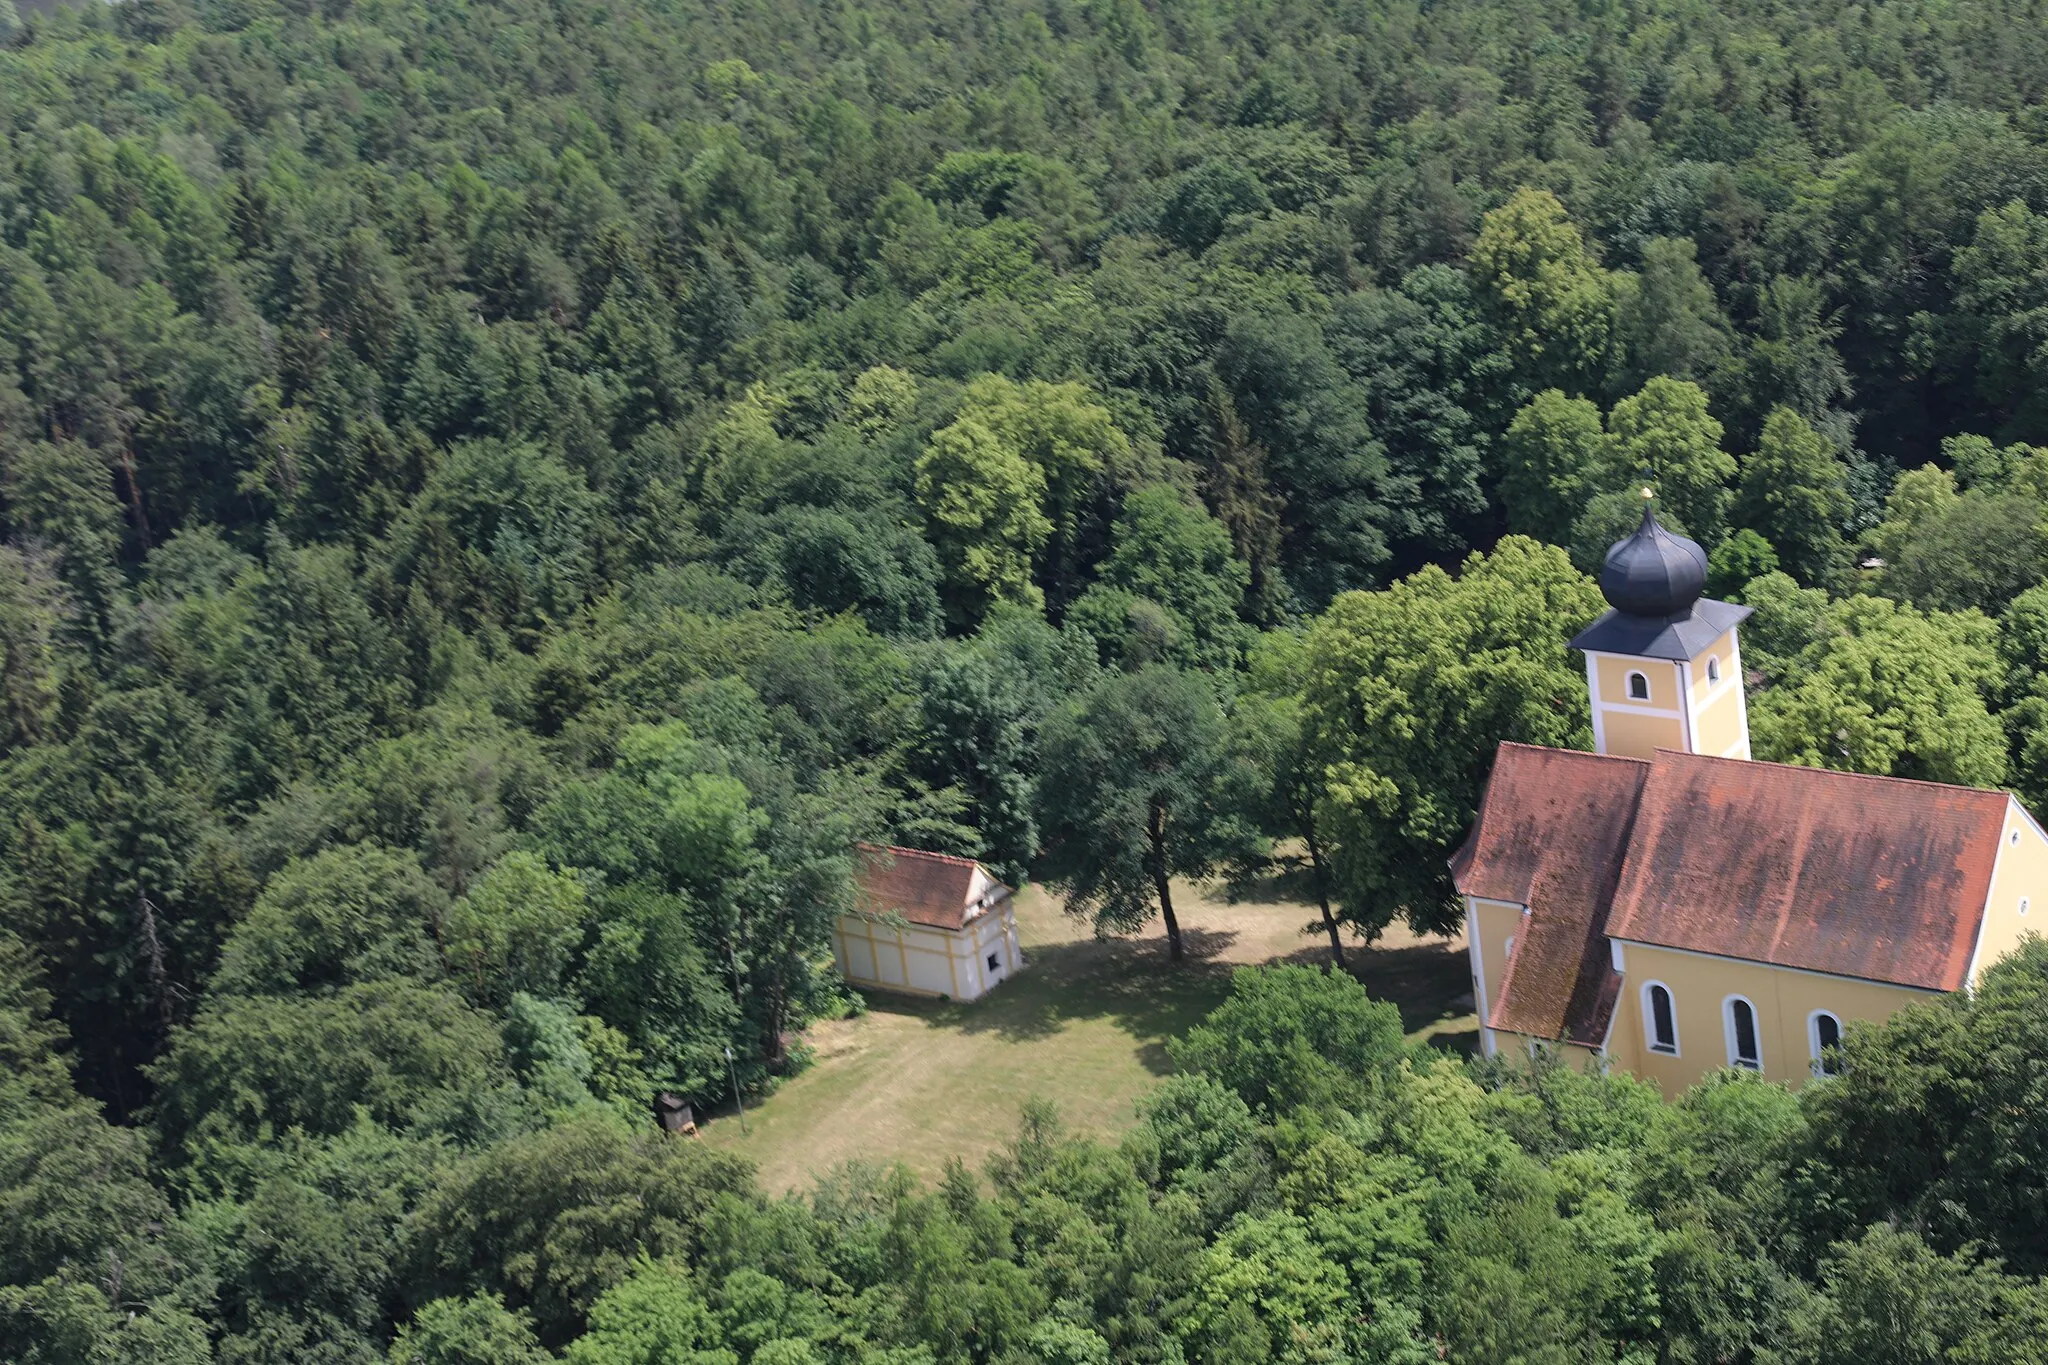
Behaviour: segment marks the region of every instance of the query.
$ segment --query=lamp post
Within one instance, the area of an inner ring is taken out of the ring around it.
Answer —
[[[729,1076],[733,1085],[735,1101],[744,1136],[750,1133],[745,1113],[743,1100],[736,1076],[735,1056],[732,1047],[728,1043],[724,1049],[725,1057],[728,1063]]]

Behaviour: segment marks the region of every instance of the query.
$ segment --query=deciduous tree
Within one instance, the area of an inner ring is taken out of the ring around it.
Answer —
[[[1583,669],[1565,647],[1568,639],[1605,608],[1595,587],[1556,549],[1510,536],[1490,554],[1469,556],[1457,577],[1431,566],[1381,592],[1347,594],[1310,628],[1303,693],[1316,750],[1330,787],[1319,813],[1342,917],[1371,939],[1398,917],[1423,930],[1439,929],[1452,921],[1453,899],[1444,862],[1469,825],[1499,741],[1581,746],[1591,741]]]
[[[1043,735],[1038,819],[1045,838],[1044,875],[1049,887],[1066,896],[1068,912],[1094,921],[1098,933],[1133,932],[1158,912],[1164,920],[1171,959],[1181,961],[1185,950],[1173,905],[1171,879],[1205,877],[1257,835],[1243,815],[1243,785],[1251,776],[1231,759],[1222,710],[1208,682],[1166,665],[1151,665],[1133,673],[1111,675],[1051,715]]]

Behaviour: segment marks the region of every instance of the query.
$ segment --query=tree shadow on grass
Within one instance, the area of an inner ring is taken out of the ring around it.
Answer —
[[[1221,959],[1238,938],[1237,933],[1189,927],[1183,932],[1186,960],[1176,965],[1169,960],[1163,936],[1040,945],[1027,953],[1027,968],[976,1002],[928,1000],[877,993],[868,997],[872,1011],[921,1018],[929,1028],[998,1035],[1013,1043],[1048,1039],[1076,1021],[1104,1018],[1137,1041],[1139,1060],[1154,1075],[1173,1072],[1165,1043],[1186,1034],[1228,995],[1230,975],[1238,964]],[[1386,949],[1348,948],[1347,966],[1373,997],[1394,1003],[1407,1033],[1468,1013],[1453,1002],[1471,987],[1465,954],[1449,942]],[[1307,947],[1277,960],[1320,967],[1328,963],[1327,948]]]
[[[1226,996],[1232,965],[1218,959],[1238,938],[1235,933],[1190,928],[1183,933],[1186,960],[1172,964],[1162,937],[1057,943],[1029,949],[1025,969],[976,1002],[922,1000],[878,993],[868,997],[872,1011],[919,1017],[929,1026],[972,1034],[997,1034],[1009,1041],[1024,1042],[1047,1039],[1077,1020],[1106,1019],[1138,1042],[1141,1062],[1157,1075],[1172,1071],[1163,1043],[1197,1025]]]
[[[1393,949],[1346,944],[1346,968],[1374,999],[1392,1002],[1400,1012],[1403,1030],[1411,1034],[1436,1023],[1471,1013],[1459,998],[1472,990],[1468,957],[1463,948],[1448,940],[1440,943],[1411,944]],[[1292,964],[1322,967],[1330,962],[1327,944],[1294,952],[1281,960]]]
[[[1470,1028],[1454,1031],[1446,1031],[1435,1033],[1425,1040],[1425,1046],[1462,1059],[1476,1059],[1479,1055],[1479,1029],[1476,1024]]]

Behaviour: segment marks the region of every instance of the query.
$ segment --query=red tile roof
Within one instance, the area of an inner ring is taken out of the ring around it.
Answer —
[[[1550,1039],[1566,1038],[1599,1046],[1605,1038],[1621,980],[1611,967],[1606,935],[1608,908],[1627,846],[1638,798],[1652,765],[1642,760],[1512,744],[1502,744],[1472,834],[1453,860],[1453,874],[1461,893],[1528,906],[1496,1000],[1490,1002],[1489,1027]]]
[[[978,911],[1010,894],[1010,889],[983,871],[993,892],[979,903],[970,900],[979,864],[974,860],[918,850],[861,844],[857,897],[860,910],[873,914],[895,913],[914,924],[957,930]]]
[[[1929,989],[1956,990],[1965,983],[2010,798],[2000,792],[1663,750],[1649,762],[1503,743],[1473,833],[1450,862],[1460,893],[1528,906],[1487,1026],[1531,1036],[1597,1042],[1604,1037],[1620,982],[1610,965],[1609,938]]]
[[[2003,792],[1748,761],[1659,752],[1643,796],[1607,931],[1616,938],[1949,992],[1965,984],[2010,800]]]

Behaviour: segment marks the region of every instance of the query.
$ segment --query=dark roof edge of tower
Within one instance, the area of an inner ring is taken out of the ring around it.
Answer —
[[[1569,641],[1568,648],[1590,651],[1687,662],[1705,651],[1714,641],[1754,613],[1750,606],[1702,598],[1684,615],[1665,618],[1634,616],[1611,609]]]

